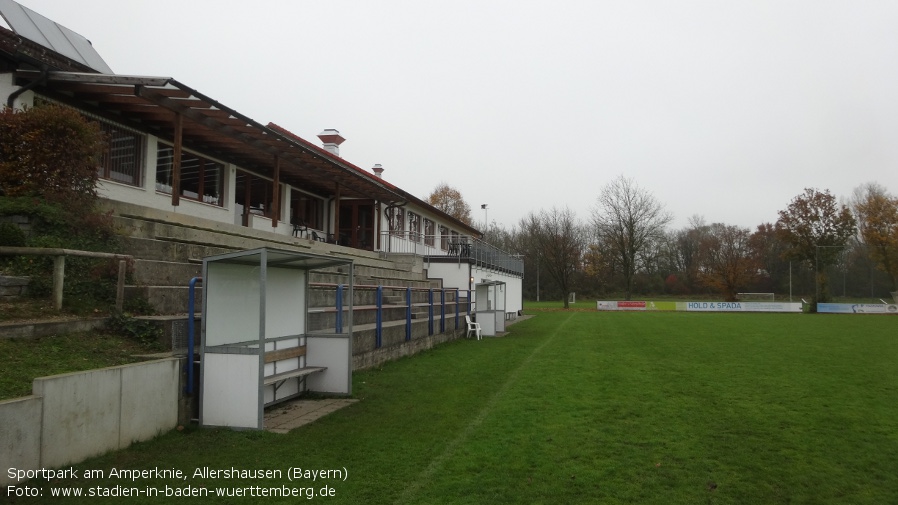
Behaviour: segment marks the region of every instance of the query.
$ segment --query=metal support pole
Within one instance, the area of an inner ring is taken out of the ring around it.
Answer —
[[[188,349],[186,362],[187,372],[187,383],[185,386],[185,392],[188,396],[193,394],[194,378],[194,370],[195,334],[195,287],[197,282],[202,282],[202,277],[194,277],[189,281],[188,300],[188,318],[187,322],[188,328]]]
[[[428,294],[428,334],[433,336],[434,332],[434,296],[433,288],[430,288]]]
[[[445,292],[446,290],[442,289],[440,291],[440,301],[441,305],[440,322],[440,332],[443,333],[445,332],[446,307]]]
[[[336,296],[336,326],[335,330],[337,334],[343,333],[343,285],[339,284],[337,287]]]
[[[459,289],[455,289],[455,329],[458,330],[460,324],[459,320],[460,312],[459,293]]]
[[[383,311],[383,286],[379,285],[376,289],[376,326],[375,330],[376,342],[376,348],[380,348],[382,345],[382,335],[383,329],[382,325]]]
[[[411,315],[412,311],[412,291],[411,287],[407,287],[406,327],[406,341],[411,341],[412,331]]]

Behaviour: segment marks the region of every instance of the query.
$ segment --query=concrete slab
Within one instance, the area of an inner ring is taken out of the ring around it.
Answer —
[[[43,418],[41,438],[41,463],[48,468],[56,468],[75,463],[119,448],[119,436],[121,404],[121,368],[105,368],[96,370],[38,378],[33,380],[33,395],[43,397]]]
[[[16,484],[15,480],[8,475],[7,468],[14,468],[25,470],[40,469],[40,453],[42,402],[41,398],[34,396],[28,396],[9,400],[0,401],[0,443],[0,454],[2,458],[3,471],[0,475],[0,485]]]
[[[119,438],[119,447],[128,447],[132,442],[148,440],[178,425],[178,403],[181,360],[173,358],[163,360],[138,364],[122,368],[121,387],[121,408]]]
[[[266,430],[271,432],[285,434],[294,429],[312,422],[326,415],[358,402],[356,399],[333,399],[315,400],[297,399],[268,409],[264,416],[264,425]]]

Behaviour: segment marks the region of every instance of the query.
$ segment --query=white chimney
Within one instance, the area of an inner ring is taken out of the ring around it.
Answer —
[[[324,149],[330,153],[339,156],[339,147],[346,139],[340,135],[339,131],[335,129],[326,129],[317,136],[322,141]]]
[[[381,164],[376,164],[371,168],[377,178],[382,178],[382,174],[384,170],[384,169]]]

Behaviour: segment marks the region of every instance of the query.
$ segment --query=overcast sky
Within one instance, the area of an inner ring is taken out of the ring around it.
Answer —
[[[461,191],[479,224],[486,218],[508,228],[531,211],[567,206],[586,221],[603,186],[622,173],[650,192],[674,215],[673,228],[685,227],[690,216],[752,228],[777,219],[777,213],[808,186],[847,198],[856,186],[875,181],[898,194],[898,1],[753,0],[747,1],[489,1],[449,1],[149,0],[19,0],[23,5],[87,37],[116,74],[171,76],[261,123],[274,122],[313,142],[324,128],[337,128],[346,138],[340,155],[364,169],[382,163],[386,180],[423,199],[443,180]]]

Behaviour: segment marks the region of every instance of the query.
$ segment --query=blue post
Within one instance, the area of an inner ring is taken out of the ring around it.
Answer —
[[[195,311],[195,287],[197,282],[202,282],[202,277],[194,277],[189,281],[188,308],[188,338],[187,369],[187,383],[185,386],[185,392],[188,396],[193,394],[194,374],[195,324],[194,325]]]
[[[434,296],[433,288],[430,288],[428,295],[428,334],[433,336],[434,332]]]
[[[376,340],[376,348],[380,348],[382,345],[382,321],[383,313],[382,315],[383,307],[383,286],[379,285],[376,289],[376,326],[375,330]]]
[[[340,335],[343,331],[343,284],[338,284],[336,292],[336,333]]]
[[[440,292],[441,304],[440,332],[443,333],[446,331],[445,327],[446,307],[445,294],[445,290],[441,288]]]
[[[459,289],[455,289],[455,329],[458,330],[459,328],[460,304],[459,301]]]
[[[406,323],[406,341],[410,341],[412,336],[411,316],[412,310],[412,291],[411,287],[407,287],[407,300]]]

